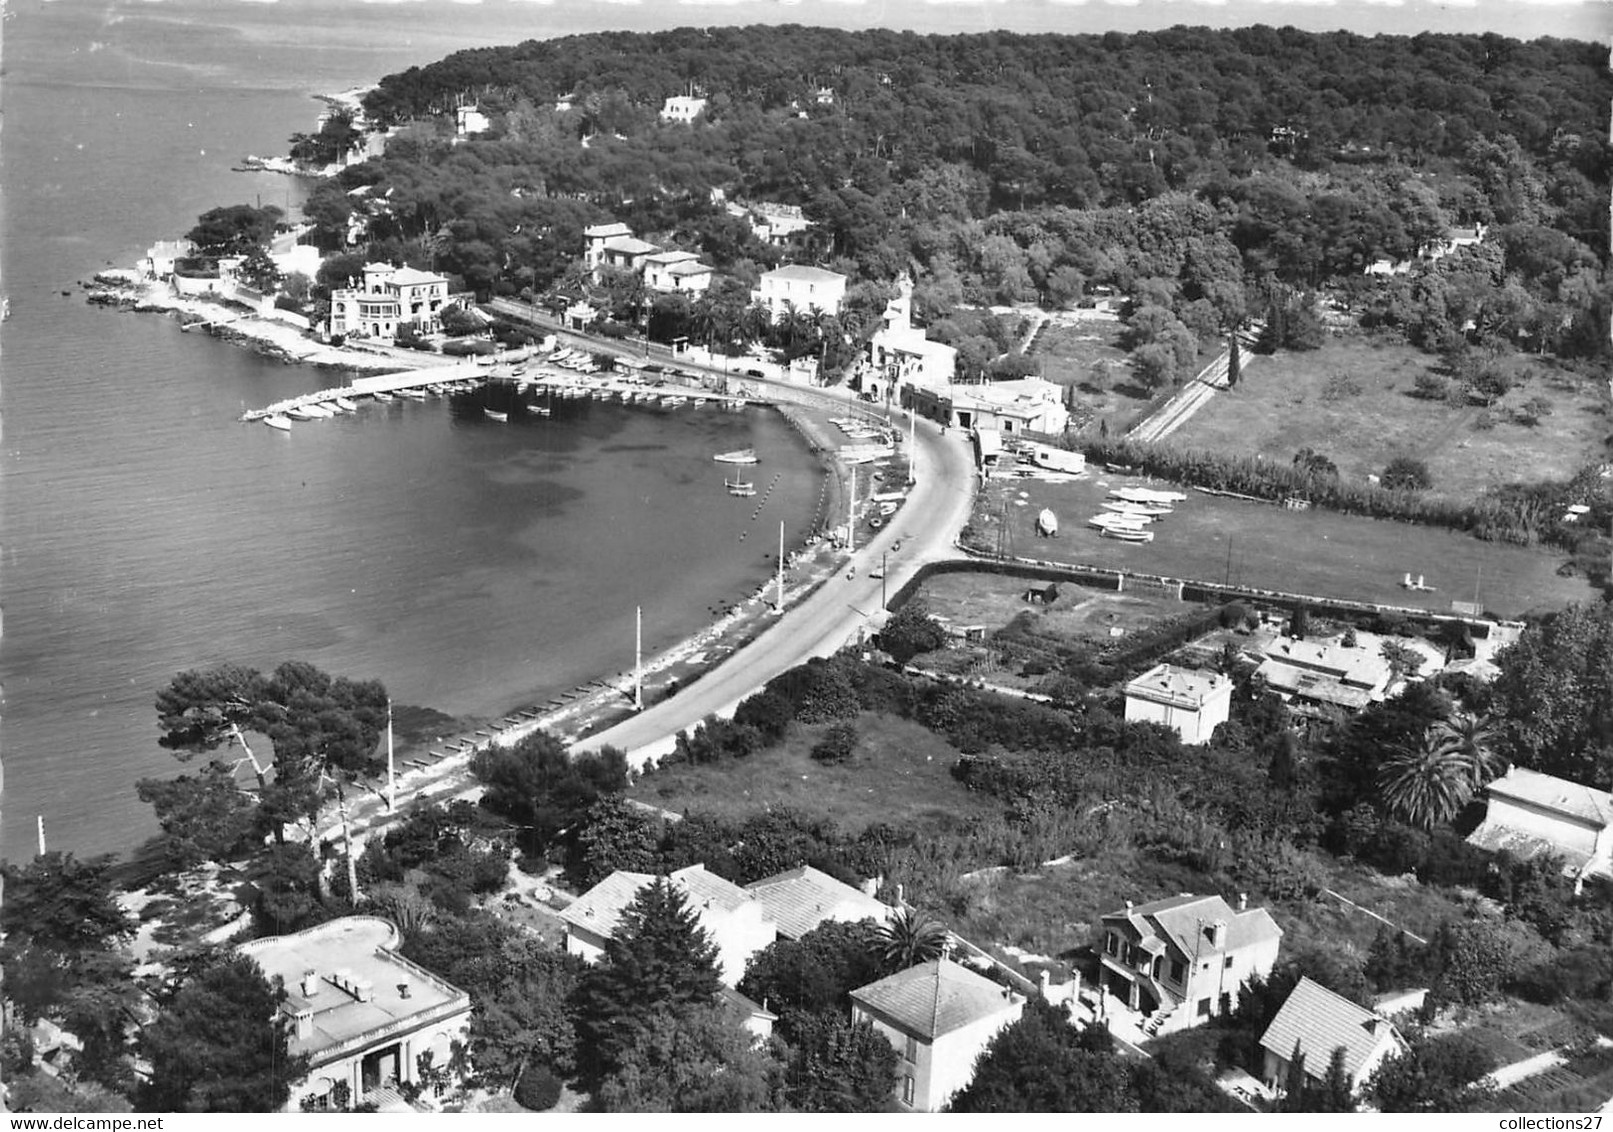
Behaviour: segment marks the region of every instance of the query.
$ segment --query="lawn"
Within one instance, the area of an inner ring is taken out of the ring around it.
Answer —
[[[1418,375],[1438,372],[1439,360],[1402,343],[1361,333],[1328,339],[1318,351],[1260,357],[1247,354],[1237,389],[1217,395],[1164,443],[1185,448],[1251,454],[1286,463],[1305,446],[1333,460],[1345,481],[1362,482],[1398,456],[1413,456],[1429,463],[1435,494],[1466,501],[1495,484],[1568,479],[1587,462],[1604,458],[1610,422],[1599,385],[1542,363],[1519,365],[1534,376],[1488,409],[1474,404],[1457,407],[1411,395]],[[1533,427],[1517,422],[1513,411],[1536,396],[1546,399],[1552,410]]]
[[[745,759],[704,766],[676,765],[645,774],[629,791],[629,797],[675,812],[708,814],[737,822],[771,808],[786,807],[808,816],[831,818],[842,832],[854,835],[871,824],[895,822],[921,831],[948,828],[969,817],[1001,813],[1001,803],[965,789],[949,774],[960,753],[942,738],[915,723],[892,716],[865,712],[856,722],[861,739],[851,760],[832,766],[811,759],[809,752],[825,728],[792,723],[782,743]]]
[[[1136,479],[1095,473],[1075,481],[1059,483],[1037,478],[993,480],[977,501],[973,525],[979,542],[1021,557],[1145,572],[1192,580],[1235,583],[1272,590],[1449,612],[1451,600],[1474,601],[1505,617],[1592,599],[1597,595],[1582,578],[1557,576],[1564,554],[1481,540],[1457,532],[1406,523],[1370,519],[1325,510],[1291,511],[1269,504],[1188,492],[1189,498],[1153,526],[1156,537],[1151,543],[1135,544],[1104,538],[1086,525],[1113,488],[1139,483]],[[1035,535],[1035,516],[1045,506],[1060,518],[1060,536],[1049,540]],[[1400,587],[1404,573],[1423,575],[1434,592],[1420,593]]]
[[[1073,641],[1100,643],[1108,640],[1114,627],[1128,633],[1184,611],[1181,603],[1151,595],[1120,594],[1076,586],[1061,586],[1059,599],[1051,606],[1025,601],[1025,594],[1034,583],[990,573],[950,573],[931,576],[918,591],[931,614],[957,625],[985,625],[988,631],[1002,628],[1020,614],[1028,611],[1034,618],[1034,632],[1040,636],[1054,636]]]
[[[1118,344],[1121,326],[1117,320],[1090,316],[1079,319],[1066,315],[1053,317],[1032,342],[1031,353],[1041,364],[1043,378],[1065,387],[1073,387],[1072,426],[1097,428],[1099,420],[1106,422],[1112,433],[1123,432],[1152,409],[1156,400],[1163,400],[1169,391],[1156,398],[1133,383],[1126,353]]]

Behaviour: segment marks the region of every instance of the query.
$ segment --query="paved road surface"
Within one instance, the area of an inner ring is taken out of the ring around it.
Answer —
[[[676,732],[691,728],[709,714],[728,715],[746,698],[775,676],[816,656],[828,656],[857,637],[869,617],[881,609],[882,581],[868,576],[894,541],[902,541],[901,551],[889,557],[885,585],[893,595],[924,563],[956,556],[952,545],[968,519],[975,485],[972,448],[965,434],[954,430],[942,435],[933,423],[921,419],[917,427],[914,472],[917,482],[891,524],[854,553],[855,577],[839,573],[789,610],[757,639],[683,690],[626,721],[578,743],[578,750],[594,750],[607,745],[625,749],[635,768],[674,749]]]

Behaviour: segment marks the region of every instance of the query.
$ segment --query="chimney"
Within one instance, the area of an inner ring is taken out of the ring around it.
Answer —
[[[410,985],[406,982],[395,984],[400,998],[407,999],[411,997],[411,992]]]
[[[1207,926],[1206,931],[1210,945],[1220,949],[1224,944],[1227,924],[1225,920],[1216,920]]]
[[[294,1036],[299,1039],[306,1039],[312,1036],[312,1028],[313,1010],[298,1010],[292,1015],[294,1026]]]
[[[319,982],[316,971],[310,969],[303,973],[300,986],[302,995],[308,998],[316,997],[319,989]]]
[[[1132,900],[1128,899],[1125,902],[1125,908],[1128,913],[1132,911],[1134,904]]]
[[[1044,967],[1039,973],[1038,981],[1039,985],[1039,992],[1044,1001],[1050,1001],[1050,992],[1051,976],[1049,971]]]
[[[1248,898],[1248,893],[1239,893],[1238,898],[1238,913],[1247,912]]]

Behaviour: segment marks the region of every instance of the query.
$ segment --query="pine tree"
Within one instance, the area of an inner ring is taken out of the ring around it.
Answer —
[[[292,1082],[307,1074],[307,1055],[289,1056],[289,1027],[279,1008],[287,996],[282,986],[270,984],[254,960],[238,954],[208,952],[182,963],[175,983],[159,995],[161,1014],[141,1032],[140,1050],[151,1066],[150,1076],[140,1093],[141,1108],[148,1111],[191,1112],[274,1112],[285,1106]]]
[[[716,948],[680,889],[663,877],[644,887],[623,913],[618,927],[606,944],[601,964],[587,974],[579,991],[579,1066],[581,1079],[590,1091],[621,1069],[623,1053],[639,1045],[656,1015],[689,1016],[710,1006],[721,988]]]
[[[1235,387],[1241,375],[1241,359],[1240,344],[1237,332],[1235,331],[1229,336],[1229,358],[1227,374],[1227,383],[1229,389]]]

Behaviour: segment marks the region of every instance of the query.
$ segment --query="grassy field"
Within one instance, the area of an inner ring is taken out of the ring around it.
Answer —
[[[1121,326],[1116,320],[1089,318],[1076,321],[1056,321],[1044,326],[1033,343],[1032,354],[1041,364],[1043,377],[1062,386],[1073,388],[1072,428],[1096,430],[1105,421],[1112,432],[1123,432],[1149,411],[1156,398],[1132,382],[1125,351],[1117,344]]]
[[[1297,512],[1266,504],[1188,492],[1189,499],[1155,525],[1155,541],[1140,545],[1104,538],[1085,524],[1113,488],[1141,481],[1097,473],[1075,482],[1055,483],[1035,478],[992,481],[978,501],[973,525],[986,546],[995,546],[1006,515],[1008,552],[1024,557],[1135,570],[1194,580],[1238,583],[1261,588],[1449,612],[1451,600],[1473,601],[1476,589],[1484,607],[1508,617],[1595,597],[1582,578],[1557,576],[1566,556],[1554,552],[1483,541],[1453,531],[1316,510]],[[1034,532],[1035,516],[1045,506],[1060,516],[1060,537],[1040,538]],[[1407,571],[1437,588],[1429,594],[1402,589],[1399,583]]]
[[[1589,460],[1604,458],[1610,423],[1602,390],[1590,381],[1535,366],[1533,378],[1488,409],[1473,404],[1457,407],[1411,395],[1418,375],[1436,372],[1439,361],[1405,344],[1362,334],[1329,339],[1319,351],[1259,357],[1248,355],[1237,390],[1217,395],[1164,443],[1178,447],[1253,454],[1286,463],[1307,446],[1333,460],[1345,481],[1361,482],[1403,454],[1427,460],[1434,483],[1432,493],[1469,500],[1488,487],[1506,483],[1567,479]],[[1513,410],[1535,396],[1549,401],[1552,411],[1532,427],[1516,422]]]
[[[940,737],[917,724],[894,717],[865,713],[857,722],[861,738],[855,755],[845,763],[826,766],[808,755],[825,727],[793,724],[782,743],[746,759],[705,766],[677,765],[648,773],[630,789],[629,796],[677,813],[700,812],[738,821],[773,807],[787,807],[803,814],[831,818],[841,830],[854,835],[871,824],[900,820],[904,826],[922,830],[948,827],[965,818],[1001,812],[1001,805],[982,795],[969,792],[949,774],[959,752]]]
[[[1109,639],[1111,627],[1131,632],[1161,618],[1182,613],[1182,604],[1161,597],[1113,593],[1074,586],[1060,586],[1060,597],[1053,606],[1026,602],[1023,597],[1031,582],[988,573],[938,574],[925,582],[919,592],[932,615],[946,618],[954,625],[984,625],[989,630],[1001,629],[1021,613],[1028,612],[1035,618],[1037,634],[1055,634],[1070,639],[1097,643]]]

